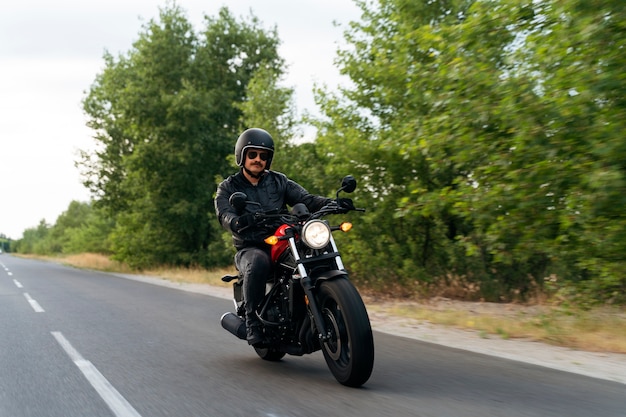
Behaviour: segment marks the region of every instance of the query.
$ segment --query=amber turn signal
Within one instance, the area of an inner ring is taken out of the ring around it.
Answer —
[[[344,232],[348,232],[352,227],[353,226],[352,223],[348,222],[343,222],[342,224],[341,222],[340,229]]]

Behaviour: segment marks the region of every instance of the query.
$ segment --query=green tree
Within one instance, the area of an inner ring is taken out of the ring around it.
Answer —
[[[0,250],[3,252],[11,252],[12,240],[5,235],[0,233]]]
[[[51,225],[48,224],[45,219],[41,219],[37,227],[25,229],[23,233],[22,239],[18,240],[15,246],[15,251],[19,253],[33,254],[46,254],[51,253],[47,250],[46,243],[46,237],[48,236]]]
[[[62,253],[69,240],[70,236],[74,231],[82,227],[86,224],[88,213],[92,210],[89,204],[76,201],[72,201],[69,205],[67,210],[60,214],[57,218],[55,224],[50,227],[49,232],[45,237],[46,247],[47,254],[58,253]]]
[[[411,285],[417,280],[427,282],[456,273],[466,273],[454,241],[465,226],[453,213],[453,203],[448,195],[455,186],[455,182],[468,168],[451,160],[458,138],[470,134],[470,127],[450,111],[454,104],[465,104],[468,98],[456,97],[455,91],[462,91],[473,83],[462,75],[462,64],[450,67],[461,53],[455,49],[460,43],[455,37],[461,32],[471,1],[432,2],[379,1],[376,8],[359,1],[363,12],[363,23],[353,23],[346,37],[352,48],[340,52],[338,60],[344,73],[353,81],[354,87],[342,91],[343,98],[319,92],[318,99],[329,118],[319,126],[322,148],[340,162],[332,164],[333,170],[350,171],[361,181],[359,198],[370,211],[365,218],[368,227],[358,229],[354,253],[358,253],[357,270],[369,281],[380,281],[381,285]]]
[[[242,111],[239,106],[246,98],[247,86],[261,67],[280,75],[283,62],[277,54],[278,40],[276,32],[260,29],[258,19],[253,16],[247,21],[238,22],[225,7],[221,9],[217,18],[205,16],[206,28],[200,35],[195,33],[179,6],[171,4],[160,12],[160,21],[150,21],[129,53],[116,59],[107,54],[105,69],[97,78],[84,102],[84,110],[90,117],[89,125],[97,131],[96,140],[101,146],[95,154],[85,155],[80,163],[85,173],[85,185],[90,187],[100,205],[108,209],[117,224],[111,239],[115,257],[136,267],[163,264],[207,264],[209,242],[216,239],[212,201],[216,177],[225,175],[229,170],[226,156],[232,152],[233,143],[241,128]]]
[[[518,254],[529,254],[532,246],[541,250],[561,277],[577,282],[595,298],[603,300],[626,300],[626,282],[622,272],[624,267],[623,252],[626,247],[626,239],[621,231],[626,227],[626,217],[620,209],[626,201],[626,143],[621,137],[626,117],[625,99],[621,93],[626,87],[622,69],[626,63],[624,41],[626,12],[619,1],[589,2],[571,0],[544,2],[526,8],[527,15],[532,16],[533,26],[527,29],[528,38],[515,56],[523,64],[516,67],[513,76],[526,82],[534,93],[531,100],[508,99],[501,112],[512,115],[517,123],[513,132],[506,174],[501,167],[489,173],[491,177],[506,175],[507,182],[501,181],[500,195],[506,187],[514,206],[496,222],[485,228],[496,244],[502,245],[505,234],[514,229],[521,237],[517,246],[506,245]]]
[[[351,48],[339,52],[338,62],[354,84],[337,95],[318,92],[318,99],[327,118],[318,123],[321,149],[339,162],[327,165],[327,172],[351,170],[361,179],[362,201],[372,210],[365,219],[369,227],[357,230],[361,237],[351,249],[357,258],[356,269],[367,281],[390,283],[449,286],[451,277],[477,296],[495,300],[527,295],[549,275],[589,283],[595,297],[619,299],[624,297],[624,282],[618,272],[622,265],[624,216],[618,211],[624,201],[624,142],[618,134],[624,124],[623,91],[624,40],[623,8],[614,0],[591,4],[576,0],[533,3],[519,1],[432,1],[380,0],[374,4],[357,1],[363,12],[363,22],[354,22],[345,34]]]
[[[106,213],[103,209],[94,207],[92,203],[81,203],[74,201],[69,204],[68,210],[60,215],[51,230],[50,236],[60,236],[61,248],[61,253],[83,253],[88,252],[92,253],[111,254],[110,235],[114,228],[114,222]]]

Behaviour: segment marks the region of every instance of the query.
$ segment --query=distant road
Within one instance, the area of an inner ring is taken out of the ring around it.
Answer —
[[[375,332],[376,362],[371,380],[361,389],[346,388],[335,382],[320,353],[302,357],[286,357],[280,364],[261,361],[252,349],[223,330],[219,324],[220,315],[233,307],[229,300],[147,284],[103,273],[83,271],[51,263],[17,258],[4,253],[0,258],[0,416],[15,417],[156,416],[433,416],[537,416],[626,417],[626,385],[496,358]]]

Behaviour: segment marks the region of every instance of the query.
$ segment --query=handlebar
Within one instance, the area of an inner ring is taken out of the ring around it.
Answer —
[[[244,231],[254,226],[263,226],[268,220],[279,219],[283,223],[290,223],[294,224],[300,222],[302,219],[293,214],[287,213],[277,213],[275,209],[270,211],[261,211],[254,213],[255,224],[247,225],[238,232]],[[350,211],[365,212],[366,208],[357,208],[351,209],[340,207],[335,199],[316,212],[311,214],[306,220],[314,219],[318,219],[331,214],[344,214]]]
[[[351,209],[342,207],[340,207],[337,201],[333,200],[331,203],[323,207],[319,210],[311,215],[311,218],[317,219],[329,214],[344,214],[350,211],[366,212],[366,208],[355,208]]]

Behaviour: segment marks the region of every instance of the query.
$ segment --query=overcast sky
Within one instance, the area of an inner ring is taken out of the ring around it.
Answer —
[[[81,99],[103,67],[103,55],[106,50],[114,55],[129,51],[145,23],[152,19],[158,19],[159,8],[166,5],[165,0],[21,0],[1,3],[0,8],[0,233],[17,240],[25,229],[37,226],[42,218],[52,225],[72,200],[89,201],[89,194],[80,181],[79,173],[74,164],[79,149],[89,149],[93,146],[92,133],[85,125],[86,119],[81,108]],[[315,81],[333,87],[341,83],[337,69],[333,65],[337,46],[343,42],[342,33],[348,22],[359,19],[360,14],[352,0],[180,0],[176,3],[183,8],[196,31],[204,29],[203,15],[216,16],[220,6],[226,5],[237,18],[248,17],[251,11],[261,20],[266,30],[276,25],[282,44],[280,52],[289,66],[286,85],[295,88],[298,112],[316,112],[311,91]],[[334,27],[333,21],[340,23],[342,27]]]

